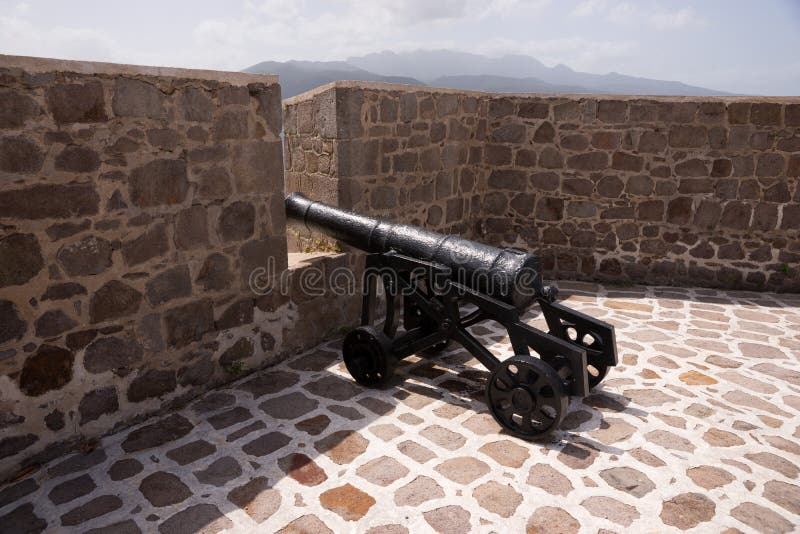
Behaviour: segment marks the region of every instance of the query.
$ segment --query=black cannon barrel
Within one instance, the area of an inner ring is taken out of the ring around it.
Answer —
[[[417,259],[439,263],[451,269],[452,276],[459,283],[522,309],[543,293],[539,257],[518,249],[493,247],[452,235],[445,235],[410,225],[393,223],[355,213],[310,200],[300,193],[291,193],[285,200],[287,218],[302,223],[310,230],[324,233],[344,243],[370,253],[384,253],[391,250]]]

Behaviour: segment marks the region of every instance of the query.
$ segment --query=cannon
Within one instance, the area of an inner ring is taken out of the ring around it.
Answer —
[[[614,326],[557,303],[558,289],[543,284],[538,256],[516,248],[498,248],[404,224],[393,223],[312,201],[299,193],[291,193],[285,200],[287,218],[367,253],[363,289],[361,325],[347,333],[342,344],[343,363],[355,381],[367,387],[381,387],[391,379],[397,361],[415,354],[434,358],[454,342],[461,344],[490,372],[485,391],[487,406],[498,423],[514,436],[530,440],[543,438],[558,428],[567,412],[569,396],[585,397],[618,362]],[[501,361],[472,335],[469,328],[491,319],[506,328],[514,356]],[[519,318],[528,308],[538,304],[547,326],[546,332],[530,326]],[[382,323],[376,324],[379,279],[387,302]],[[402,331],[398,310],[402,305]]]

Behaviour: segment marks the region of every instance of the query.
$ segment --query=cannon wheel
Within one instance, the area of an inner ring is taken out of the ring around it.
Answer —
[[[392,377],[394,370],[394,359],[391,353],[391,340],[381,331],[371,326],[360,326],[349,332],[344,338],[342,352],[345,365],[348,371],[356,382],[367,387],[377,387],[383,385]]]
[[[528,440],[544,437],[559,427],[567,411],[568,399],[561,378],[549,365],[534,357],[518,355],[501,362],[492,372],[486,388],[487,405],[497,422],[513,435]]]
[[[565,324],[565,340],[586,350],[587,362],[587,375],[589,388],[594,388],[604,379],[608,372],[609,368],[605,357],[603,345],[600,336],[590,331],[585,331],[577,330],[575,326],[570,324]],[[552,335],[552,331],[547,333]]]

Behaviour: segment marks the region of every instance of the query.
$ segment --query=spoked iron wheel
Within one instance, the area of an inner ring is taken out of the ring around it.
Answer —
[[[371,326],[360,326],[349,332],[344,338],[342,352],[345,365],[349,373],[358,383],[367,387],[377,387],[383,385],[392,377],[394,368],[394,360],[391,354],[391,340],[382,332]]]
[[[559,427],[567,410],[568,400],[560,377],[548,364],[529,356],[516,356],[500,363],[493,371],[486,388],[487,403],[492,414],[499,424],[515,436],[528,440],[544,437]]]
[[[605,377],[609,368],[604,356],[604,348],[600,336],[595,333],[588,330],[579,329],[577,326],[570,323],[564,323],[565,340],[578,346],[585,349],[587,357],[587,375],[589,388],[593,388],[599,384]]]

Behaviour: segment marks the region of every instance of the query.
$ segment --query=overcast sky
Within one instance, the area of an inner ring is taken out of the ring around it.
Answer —
[[[0,53],[171,66],[239,70],[262,60],[333,60],[385,50],[451,49],[495,56],[510,53],[532,55],[551,66],[561,62],[577,70],[599,73],[612,72],[679,81],[730,92],[775,95],[800,95],[800,0],[571,0],[140,0],[129,2],[106,0],[48,0],[14,1],[0,0]]]

